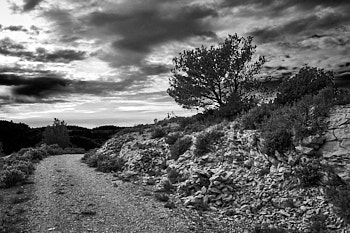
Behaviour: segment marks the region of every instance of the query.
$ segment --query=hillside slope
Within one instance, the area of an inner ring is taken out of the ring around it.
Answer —
[[[323,229],[327,232],[350,232],[350,193],[348,185],[350,148],[349,143],[349,119],[350,105],[340,107],[335,107],[331,112],[328,122],[328,130],[322,135],[313,135],[303,140],[296,150],[289,151],[283,155],[277,153],[273,156],[268,156],[260,152],[262,142],[257,131],[249,130],[239,130],[236,122],[224,122],[206,129],[205,132],[197,132],[184,135],[179,127],[167,126],[163,128],[170,132],[167,136],[156,138],[151,138],[157,126],[140,133],[130,133],[116,136],[108,141],[96,152],[85,156],[85,161],[92,166],[96,166],[100,170],[106,170],[112,164],[118,168],[114,170],[122,180],[137,180],[149,185],[154,185],[156,197],[162,194],[170,198],[169,203],[194,209],[212,212],[221,217],[222,221],[233,222],[240,226],[242,230],[252,230],[254,226],[265,228],[277,228],[283,230],[295,230],[299,232],[309,232],[316,229]],[[177,143],[171,142],[173,137],[178,137]]]

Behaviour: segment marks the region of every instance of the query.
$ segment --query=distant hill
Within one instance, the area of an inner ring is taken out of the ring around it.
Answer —
[[[40,142],[42,138],[42,131],[39,129],[31,128],[27,125],[23,123],[15,123],[11,121],[0,121],[0,140],[3,145],[3,150],[5,154],[9,154],[17,151],[21,149],[21,148],[30,147],[34,146]]]
[[[30,147],[34,147],[39,144],[42,140],[42,135],[46,127],[31,128],[27,124],[21,123],[15,123],[11,121],[0,120],[0,141],[3,145],[3,152],[6,154],[10,154],[18,151],[22,148]],[[83,148],[86,150],[88,150],[99,147],[107,140],[109,139],[115,134],[125,128],[111,125],[107,125],[105,126],[101,126],[91,129],[86,128],[78,126],[67,126],[69,133],[71,143],[73,147]]]

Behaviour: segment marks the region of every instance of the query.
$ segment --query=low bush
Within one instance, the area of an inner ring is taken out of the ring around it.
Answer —
[[[237,95],[233,95],[229,100],[227,104],[226,105],[221,107],[215,111],[214,115],[219,118],[233,119],[239,114],[244,111],[247,111],[256,106],[258,101],[253,97],[247,98],[243,98]]]
[[[35,169],[33,163],[27,160],[18,160],[15,158],[13,159],[9,159],[6,163],[4,167],[4,169],[16,169],[22,171],[25,175],[29,175],[33,174],[33,173]]]
[[[283,81],[279,87],[277,96],[275,100],[276,103],[284,105],[287,104],[291,104],[299,100],[303,97],[307,95],[314,95],[318,93],[321,89],[329,87],[334,88],[334,76],[332,72],[325,71],[321,69],[318,69],[314,67],[307,67],[307,66],[300,69],[298,73],[294,76],[288,79],[283,80]]]
[[[3,183],[7,188],[12,187],[16,185],[17,183],[22,181],[25,180],[26,177],[24,172],[23,172],[18,169],[12,167],[8,167],[0,173],[0,183]]]
[[[65,154],[83,154],[85,153],[85,149],[83,148],[76,148],[72,147],[68,147],[64,149],[63,152]]]
[[[318,160],[317,159],[313,159],[313,160],[307,162],[296,167],[294,171],[295,171],[295,175],[298,179],[302,187],[306,188],[310,187],[319,186],[323,176],[322,170],[323,170],[322,166]]]
[[[347,224],[350,224],[350,187],[348,186],[331,186],[326,189],[326,195],[328,200],[335,206],[338,211],[338,213],[344,220]]]
[[[328,232],[326,222],[326,216],[321,214],[319,214],[311,217],[310,221],[309,232],[312,233],[324,233]]]
[[[269,155],[274,155],[275,151],[276,150],[281,153],[285,152],[295,145],[299,143],[302,138],[314,134],[322,132],[326,126],[324,120],[333,104],[334,96],[334,89],[330,88],[326,88],[318,91],[320,92],[316,95],[307,95],[297,102],[292,105],[285,105],[277,108],[271,112],[269,118],[266,117],[262,122],[260,128],[262,132],[262,136],[265,141],[265,145],[263,149],[263,152]],[[256,125],[248,123],[253,121],[248,121],[247,125],[251,125],[256,126]],[[251,119],[254,119],[253,113]]]
[[[267,131],[263,133],[264,143],[262,150],[262,152],[270,156],[274,156],[276,151],[280,152],[278,153],[283,153],[291,149],[292,145],[292,134],[286,129],[281,128],[276,130],[271,131]]]
[[[257,226],[250,232],[253,233],[299,233],[299,231],[295,230],[290,230],[282,228],[278,228],[264,227]]]
[[[23,157],[29,158],[32,162],[38,162],[44,158],[48,156],[48,153],[44,150],[40,148],[28,148],[28,150],[24,152]]]
[[[214,143],[223,136],[224,136],[224,133],[222,131],[212,130],[213,131],[203,133],[198,136],[196,141],[195,146],[194,154],[197,156],[201,156],[205,154],[210,152]]]
[[[175,144],[176,141],[183,136],[181,133],[177,132],[173,133],[168,134],[165,138],[165,142],[169,145],[171,145]]]
[[[183,176],[181,174],[177,169],[173,168],[168,168],[167,171],[167,177],[169,181],[173,184],[180,182],[183,180]]]
[[[180,138],[170,147],[170,152],[171,156],[170,159],[172,159],[176,160],[189,149],[192,145],[192,138],[188,136],[184,136],[186,137]]]
[[[89,167],[97,167],[97,165],[99,160],[99,156],[97,155],[95,150],[92,151],[87,153],[83,156],[82,161],[86,163]]]
[[[241,123],[244,129],[248,129],[253,130],[258,129],[263,121],[271,116],[272,113],[277,107],[278,106],[272,103],[264,103],[259,106],[257,106],[251,109],[245,114],[243,115],[241,119]]]
[[[51,145],[43,144],[40,147],[41,149],[45,151],[50,155],[59,155],[64,154],[64,150],[59,146],[56,144]]]
[[[122,159],[117,157],[108,157],[104,156],[106,157],[99,157],[99,159],[97,162],[96,171],[104,172],[105,173],[121,171],[122,170],[125,163],[126,162]]]
[[[151,133],[151,139],[160,138],[164,137],[164,135],[165,137],[167,133],[165,129],[161,127],[157,126],[155,127],[154,127]]]
[[[350,104],[350,90],[348,89],[339,89],[336,96],[335,97],[334,104],[339,105],[345,105]]]

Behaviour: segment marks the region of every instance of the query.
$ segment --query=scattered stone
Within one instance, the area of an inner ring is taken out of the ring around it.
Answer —
[[[92,210],[84,210],[80,212],[81,215],[90,216],[96,215],[98,213],[96,211]]]

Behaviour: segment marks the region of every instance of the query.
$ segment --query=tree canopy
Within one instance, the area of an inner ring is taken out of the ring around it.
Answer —
[[[43,134],[43,142],[49,145],[56,144],[60,146],[61,148],[65,148],[70,146],[70,138],[68,132],[67,126],[65,122],[55,118],[52,126],[47,126]]]
[[[190,50],[186,50],[173,59],[174,67],[172,70],[172,75],[169,79],[170,87],[167,91],[170,96],[181,106],[188,109],[208,109],[226,106],[232,99],[238,97],[241,99],[245,98],[260,84],[254,76],[260,72],[261,68],[265,61],[264,57],[259,57],[256,62],[251,62],[257,46],[252,44],[252,37],[240,37],[236,34],[230,35],[216,46],[207,47],[203,46]]]

